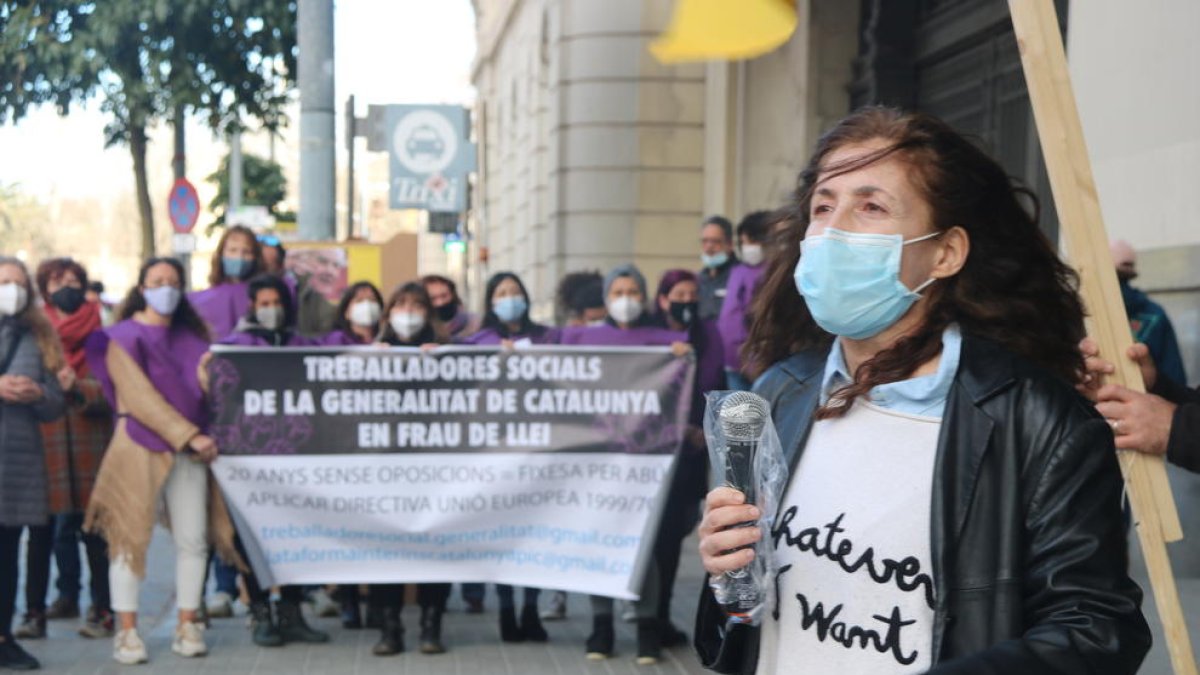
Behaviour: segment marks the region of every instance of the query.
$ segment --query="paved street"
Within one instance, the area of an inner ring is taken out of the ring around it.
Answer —
[[[494,594],[488,595],[488,614],[466,615],[456,594],[446,621],[446,642],[451,652],[434,658],[410,652],[393,658],[376,658],[369,652],[378,635],[377,630],[345,631],[336,619],[317,619],[313,624],[334,634],[332,644],[312,648],[294,645],[279,649],[260,649],[251,644],[244,617],[214,621],[208,636],[212,655],[200,660],[182,660],[170,652],[170,638],[174,626],[172,589],[173,569],[170,539],[160,530],[151,549],[149,578],[143,590],[143,630],[152,659],[148,667],[124,668],[111,661],[109,640],[89,641],[75,636],[76,622],[51,622],[49,640],[23,642],[41,660],[47,673],[100,674],[128,672],[231,675],[245,673],[264,675],[303,673],[395,673],[491,675],[592,674],[680,675],[705,672],[687,647],[666,651],[666,659],[656,667],[637,667],[633,661],[635,642],[631,624],[618,623],[618,657],[604,663],[585,662],[582,644],[591,626],[587,598],[571,595],[568,621],[546,623],[551,639],[550,643],[507,645],[499,642]],[[1200,546],[1172,546],[1180,592],[1194,644],[1200,645]],[[685,557],[675,596],[674,612],[676,625],[689,630],[700,572],[693,539],[685,541]],[[1155,644],[1141,672],[1147,675],[1169,675],[1171,670],[1140,558],[1136,551],[1132,557],[1135,576],[1147,593],[1146,614],[1155,633]],[[1200,512],[1191,498],[1198,494],[1197,484],[1184,481],[1175,485],[1187,532],[1199,531],[1188,516]],[[417,609],[406,608],[407,647],[414,647]]]

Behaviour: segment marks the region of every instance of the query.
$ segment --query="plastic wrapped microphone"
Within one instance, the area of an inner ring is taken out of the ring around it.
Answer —
[[[731,623],[759,625],[770,600],[774,598],[775,557],[770,535],[772,523],[782,492],[786,487],[788,471],[766,400],[754,393],[721,391],[708,393],[704,427],[712,468],[713,487],[730,487],[745,493],[747,503],[756,504],[762,514],[757,522],[742,523],[734,527],[759,526],[764,537],[754,546],[755,557],[747,567],[709,578],[717,602],[725,609]]]

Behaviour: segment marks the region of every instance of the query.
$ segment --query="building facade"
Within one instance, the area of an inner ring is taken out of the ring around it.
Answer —
[[[646,50],[667,23],[673,3],[667,0],[476,0],[479,51],[473,77],[479,95],[475,122],[483,161],[473,203],[475,244],[487,248],[487,262],[474,266],[478,276],[508,268],[527,278],[541,316],[546,317],[555,282],[566,272],[633,260],[652,278],[669,266],[698,267],[698,224],[706,213],[723,213],[735,220],[746,212],[785,203],[820,132],[856,106],[879,102],[932,112],[977,138],[1010,172],[1040,194],[1044,230],[1057,238],[1058,227],[1005,0],[798,0],[799,27],[789,42],[767,55],[749,61],[662,66]],[[1189,194],[1200,181],[1200,43],[1189,36],[1200,21],[1200,5],[1192,0],[1132,3],[1121,0],[1057,1],[1074,86],[1109,233],[1131,242],[1140,253],[1141,287],[1153,293],[1173,316],[1192,380],[1200,382],[1200,226],[1190,208]]]

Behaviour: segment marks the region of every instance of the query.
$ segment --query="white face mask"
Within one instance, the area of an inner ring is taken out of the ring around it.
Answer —
[[[381,313],[381,306],[372,300],[362,300],[351,305],[349,313],[349,318],[351,322],[357,326],[364,327],[373,327],[377,325],[380,319]]]
[[[392,313],[389,318],[389,324],[401,340],[409,340],[424,328],[426,322],[425,318],[422,314],[404,311]]]
[[[13,282],[9,282],[4,284],[0,285],[0,316],[12,316],[18,314],[25,309],[28,301],[28,293],[26,289],[23,285]]]
[[[629,296],[621,296],[613,300],[610,300],[607,304],[607,308],[610,316],[619,323],[623,323],[627,324],[632,323],[638,319],[644,310],[642,303]]]
[[[258,324],[264,328],[271,330],[277,330],[282,327],[284,320],[284,308],[281,306],[268,306],[255,309],[255,317]]]
[[[763,247],[758,244],[746,244],[742,246],[742,259],[748,266],[757,266],[763,262],[764,258],[764,254]]]

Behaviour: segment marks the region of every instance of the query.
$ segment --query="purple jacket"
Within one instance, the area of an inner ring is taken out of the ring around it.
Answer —
[[[560,329],[543,327],[543,332],[537,335],[511,335],[506,338],[493,328],[485,328],[469,336],[458,341],[459,344],[470,345],[499,345],[505,339],[516,341],[527,339],[534,344],[559,344],[561,333]]]
[[[202,319],[207,323],[214,339],[219,340],[231,334],[242,317],[246,316],[250,305],[246,282],[222,284],[188,294],[188,299]]]
[[[724,355],[724,368],[741,372],[742,364],[739,352],[748,336],[748,315],[751,302],[766,268],[762,265],[752,267],[743,263],[735,266],[731,272],[724,301],[717,323],[722,340]]]

